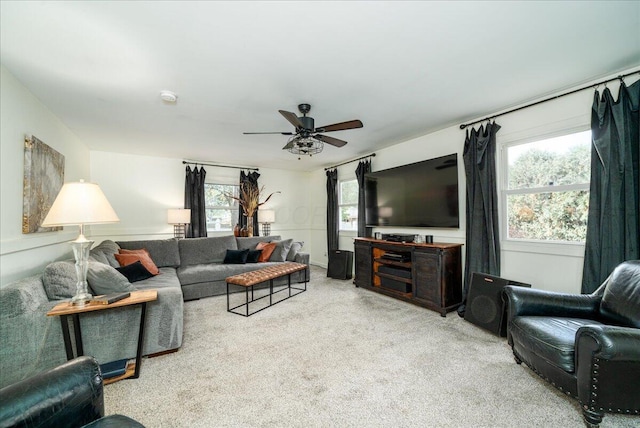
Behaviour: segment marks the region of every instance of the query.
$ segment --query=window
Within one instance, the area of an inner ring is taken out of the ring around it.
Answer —
[[[590,172],[590,154],[591,132],[586,131],[522,144],[512,145],[505,147],[506,179],[502,194],[502,204],[506,212],[506,229],[505,238],[513,240],[531,240],[542,241],[585,242],[588,211]]]
[[[238,221],[239,209],[238,201],[226,195],[228,194],[239,196],[239,185],[215,184],[205,183],[205,201],[206,207],[207,231],[231,231]]]
[[[357,231],[358,215],[358,188],[357,179],[340,181],[339,186],[339,230],[352,231]]]

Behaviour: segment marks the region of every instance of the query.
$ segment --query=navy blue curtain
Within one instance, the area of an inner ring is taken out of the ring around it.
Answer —
[[[255,187],[258,188],[258,179],[261,175],[255,171],[246,173],[242,170],[240,173],[240,185],[246,182]],[[254,222],[253,223],[253,236],[259,236],[258,215],[257,209],[250,221]],[[244,215],[241,206],[239,212],[238,224],[242,227],[248,226],[248,220]]]
[[[466,299],[471,280],[472,273],[477,272],[500,276],[500,251],[497,200],[496,163],[496,134],[501,126],[493,122],[482,126],[477,130],[467,131],[463,154],[465,168],[466,182],[466,242],[465,277],[463,295],[463,305],[457,310],[460,315],[464,315]]]
[[[360,161],[355,172],[356,174],[358,185],[358,228],[357,237],[371,237],[371,228],[366,228],[366,211],[364,187],[364,177],[366,173],[371,172],[371,163],[370,159],[365,161]]]
[[[337,181],[338,173],[336,169],[326,171],[327,180],[326,184],[327,194],[327,250],[331,251],[339,249],[338,220],[338,196]]]
[[[601,97],[596,90],[592,106],[591,124],[592,138],[590,195],[582,286],[582,293],[591,293],[604,281],[615,267],[624,260],[640,259],[640,192],[639,179],[640,121],[639,114],[640,80],[628,87],[621,81],[617,103],[614,99],[609,88],[605,88]]]
[[[205,169],[202,166],[199,170],[197,166],[192,170],[187,165],[185,180],[185,194],[184,207],[191,210],[191,222],[187,227],[185,235],[187,238],[206,237],[207,235],[205,192],[204,188],[206,173]]]

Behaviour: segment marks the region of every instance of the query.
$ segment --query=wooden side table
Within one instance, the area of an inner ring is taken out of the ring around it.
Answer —
[[[75,306],[68,302],[63,302],[57,305],[48,312],[46,316],[59,316],[61,323],[67,359],[70,360],[78,356],[84,355],[80,322],[80,314],[91,312],[107,310],[123,307],[141,305],[141,313],[136,356],[134,364],[129,364],[124,374],[103,380],[106,385],[122,379],[131,378],[138,378],[140,373],[145,320],[146,316],[146,303],[157,300],[157,290],[140,290],[136,291],[132,291],[129,297],[107,305],[95,303],[90,303],[83,306]],[[76,348],[75,354],[72,345],[69,323],[69,319],[74,325],[74,332]]]

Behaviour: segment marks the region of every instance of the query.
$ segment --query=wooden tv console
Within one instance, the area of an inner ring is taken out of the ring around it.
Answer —
[[[394,242],[365,238],[355,238],[355,275],[354,284],[359,287],[371,290],[439,312],[444,318],[448,312],[458,309],[462,301],[462,289],[461,244],[438,243],[424,244]]]

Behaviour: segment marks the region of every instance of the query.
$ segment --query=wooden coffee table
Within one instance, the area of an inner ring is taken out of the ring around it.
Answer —
[[[46,316],[59,316],[61,323],[66,353],[68,361],[84,354],[80,321],[80,315],[86,313],[107,310],[123,307],[141,305],[141,313],[137,347],[137,352],[134,364],[128,364],[124,374],[103,380],[107,384],[123,379],[130,378],[139,378],[141,366],[142,349],[144,334],[144,327],[146,315],[146,303],[157,300],[157,290],[140,290],[136,291],[132,291],[129,297],[110,304],[89,303],[83,306],[77,306],[73,305],[69,302],[62,302],[51,309]],[[74,353],[70,334],[69,319],[73,323],[76,349],[77,353]]]

